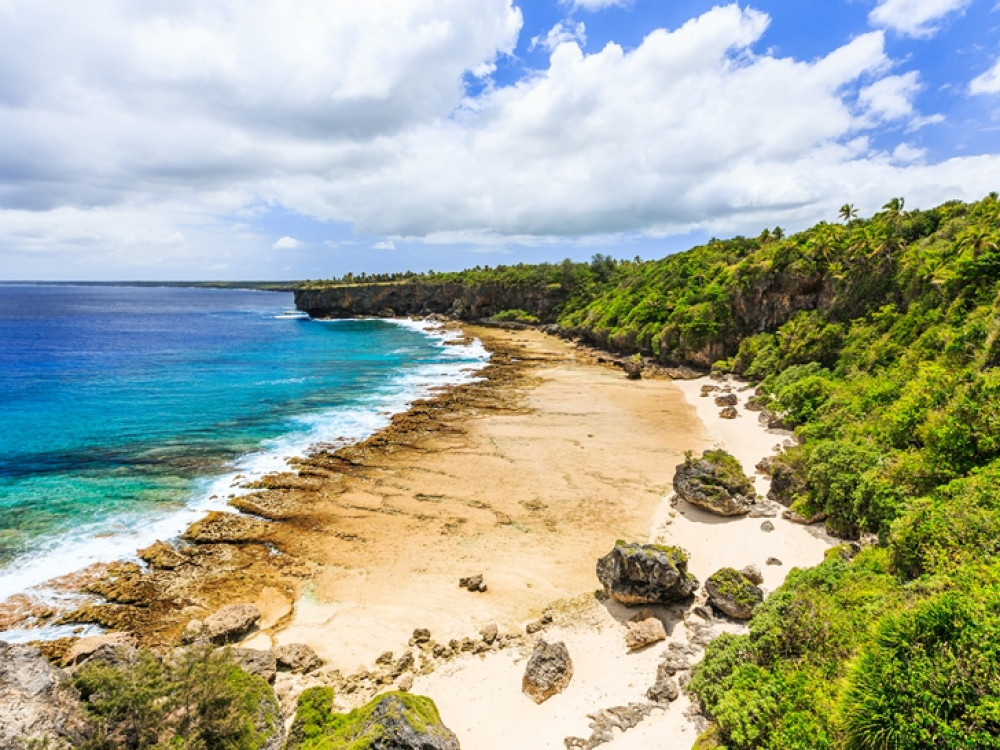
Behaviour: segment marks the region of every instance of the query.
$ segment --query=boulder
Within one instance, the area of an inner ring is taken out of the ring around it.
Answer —
[[[289,732],[286,750],[299,750],[304,747],[347,748],[365,748],[369,750],[461,750],[455,734],[443,724],[433,701],[429,698],[402,692],[390,692],[377,696],[365,705],[346,714],[337,714],[332,711],[333,692],[331,688],[316,687],[305,690],[299,698],[295,719]]]
[[[492,645],[496,640],[498,636],[498,628],[496,623],[490,623],[483,626],[480,630],[480,634],[484,642],[488,645]]]
[[[487,585],[484,581],[484,576],[480,574],[472,576],[459,578],[459,586],[466,589],[471,592],[483,592],[487,591]]]
[[[655,703],[667,703],[676,700],[680,693],[678,682],[673,676],[663,662],[658,666],[656,679],[653,685],[647,690],[646,697]]]
[[[745,620],[750,619],[754,610],[763,600],[763,591],[742,573],[732,568],[723,568],[710,576],[705,585],[709,603],[717,609],[734,619]]]
[[[250,631],[261,617],[261,613],[255,605],[249,604],[233,604],[222,608],[203,621],[193,620],[188,623],[182,636],[182,642],[189,643],[209,642],[221,645],[234,642],[240,639]]]
[[[699,460],[689,453],[684,462],[676,467],[673,486],[678,496],[688,502],[718,515],[727,516],[742,515],[750,512],[756,500],[756,493],[752,482],[744,473],[737,459],[723,450],[706,450]]]
[[[642,378],[642,371],[643,367],[641,363],[636,362],[629,360],[622,362],[622,367],[625,372],[627,380],[638,380]]]
[[[597,561],[597,576],[609,595],[617,601],[626,605],[666,604],[689,596],[698,588],[698,580],[687,571],[688,556],[684,551],[676,547],[630,543],[619,540],[611,552]]]
[[[739,415],[738,410],[733,406],[728,406],[720,410],[719,414],[720,418],[727,419],[736,419]]]
[[[629,649],[635,651],[666,639],[667,635],[664,626],[651,610],[644,609],[629,619],[627,623],[627,631],[625,637],[626,644]]]
[[[569,683],[573,674],[573,665],[568,650],[563,642],[548,643],[541,640],[536,645],[527,665],[522,681],[522,691],[538,704],[542,703],[553,695],[562,692]]]
[[[293,643],[276,647],[272,652],[275,658],[277,669],[297,673],[307,673],[321,666],[323,662],[313,649],[307,645],[299,643]]]
[[[706,384],[701,386],[700,391],[700,395],[703,397],[708,397],[712,392],[716,392],[720,390],[719,386],[712,384]]]
[[[741,570],[740,573],[754,584],[759,585],[763,583],[763,576],[759,568],[754,565],[748,565]]]
[[[0,747],[20,750],[32,747],[46,747],[54,750],[81,746],[90,736],[92,731],[86,721],[75,691],[65,684],[68,676],[63,670],[53,667],[37,648],[0,642]]]
[[[783,564],[781,560],[775,557],[769,557],[766,561],[766,565],[773,566],[780,566]]]
[[[277,666],[275,656],[269,651],[245,648],[233,648],[228,651],[232,659],[242,670],[250,674],[260,677],[269,683],[273,683],[276,676]]]
[[[714,401],[716,406],[722,407],[735,406],[738,404],[738,396],[734,393],[727,393],[722,395],[715,397]]]
[[[70,666],[78,665],[90,660],[100,651],[104,656],[109,656],[119,649],[123,649],[131,652],[135,651],[135,640],[132,635],[122,632],[112,632],[104,634],[80,638],[69,648],[63,661],[65,665]]]
[[[767,520],[762,523],[760,527],[762,531],[767,532],[772,532],[776,529],[772,521]]]
[[[805,491],[805,482],[797,473],[793,467],[779,456],[774,458],[770,464],[769,468],[772,479],[767,498],[786,507],[790,507],[797,497]]]

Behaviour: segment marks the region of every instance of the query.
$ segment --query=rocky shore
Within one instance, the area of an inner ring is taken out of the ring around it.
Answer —
[[[447,391],[394,418],[390,427],[358,445],[317,453],[296,463],[295,472],[267,477],[231,502],[233,513],[213,513],[190,527],[176,543],[159,542],[139,552],[142,563],[116,563],[75,577],[64,586],[83,589],[87,600],[62,612],[24,597],[0,606],[1,624],[90,623],[128,636],[128,645],[170,649],[182,643],[234,644],[245,668],[273,683],[287,720],[304,688],[330,687],[335,708],[354,710],[389,689],[430,696],[464,747],[650,747],[642,742],[692,742],[701,725],[681,688],[706,641],[725,630],[740,630],[739,606],[776,588],[791,566],[817,564],[829,542],[813,530],[781,519],[778,505],[765,499],[767,481],[753,467],[786,437],[759,424],[738,384],[701,380],[631,379],[596,354],[536,332],[468,328],[493,354],[479,381]],[[674,598],[624,601],[605,577],[627,563],[596,565],[617,548],[616,538],[642,552],[644,543],[679,550],[685,570]],[[734,514],[728,518],[681,499],[667,500],[686,454],[723,449],[748,474],[729,495]],[[549,675],[538,705],[521,690],[540,643],[563,643],[572,665],[570,677]],[[70,666],[81,661],[81,640],[70,638],[36,644],[56,664]],[[720,416],[715,399],[725,393],[736,418]],[[91,641],[94,651],[109,642]]]

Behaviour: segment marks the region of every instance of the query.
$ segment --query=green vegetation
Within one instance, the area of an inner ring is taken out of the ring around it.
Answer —
[[[752,607],[760,602],[760,594],[754,583],[737,570],[728,567],[721,569],[710,576],[706,583],[711,583],[720,595],[732,598],[735,603],[741,606]]]
[[[261,678],[244,672],[233,661],[227,651],[217,651],[208,646],[189,648],[163,660],[148,649],[139,651],[133,659],[115,665],[88,663],[74,675],[73,682],[84,700],[84,705],[95,730],[95,738],[83,745],[83,750],[109,750],[113,748],[171,750],[200,750],[204,748],[231,750],[258,750],[279,730],[280,710],[271,687]]]
[[[416,277],[411,282],[522,285],[552,290],[559,302],[551,318],[569,334],[621,354],[649,356],[664,364],[692,364],[743,376],[759,383],[759,402],[794,427],[801,442],[776,462],[785,498],[803,515],[826,517],[829,531],[851,540],[867,535],[876,542],[855,555],[835,549],[817,569],[791,572],[786,584],[755,611],[748,635],[715,640],[690,685],[715,723],[701,745],[731,748],[1000,748],[1000,680],[996,642],[1000,623],[1000,341],[1000,202],[996,192],[975,203],[950,202],[928,210],[906,210],[903,198],[892,198],[874,217],[862,218],[850,202],[839,208],[840,223],[823,223],[792,236],[777,227],[754,238],[719,240],[654,262],[618,261],[599,255],[589,264],[504,267]]]
[[[333,691],[329,688],[309,688],[299,697],[296,713],[285,750],[366,750],[378,739],[392,743],[391,736],[396,733],[443,736],[449,732],[443,727],[436,706],[430,698],[399,692],[390,692],[377,696],[364,706],[345,714],[334,713],[332,709]]]
[[[493,316],[494,321],[507,322],[518,322],[532,324],[537,324],[541,320],[536,316],[532,315],[525,311],[520,309],[511,309],[502,311]]]

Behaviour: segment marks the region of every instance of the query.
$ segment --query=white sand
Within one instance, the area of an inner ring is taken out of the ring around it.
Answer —
[[[660,658],[670,640],[687,641],[691,633],[680,610],[658,609],[667,627],[668,640],[638,653],[628,653],[624,643],[626,611],[621,607],[594,602],[567,625],[552,625],[541,635],[548,641],[564,640],[574,663],[574,676],[565,691],[538,706],[520,691],[526,658],[510,652],[461,657],[431,675],[416,678],[412,692],[433,697],[444,719],[467,750],[562,749],[567,736],[590,737],[589,715],[601,709],[647,701],[644,693],[653,683]],[[776,527],[770,532],[761,531],[762,518],[723,519],[678,501],[674,507],[666,497],[651,524],[650,539],[682,546],[691,553],[690,569],[702,581],[720,567],[756,564],[763,574],[766,593],[779,586],[792,566],[809,567],[820,563],[830,542],[820,531],[787,522],[779,516],[768,519]],[[720,419],[713,395],[700,397],[701,385],[715,382],[704,378],[676,383],[703,423],[708,443],[733,453],[752,477],[757,462],[788,437],[788,433],[766,430],[757,423],[757,414],[742,409],[750,390],[738,392],[740,417],[733,420]],[[654,711],[642,723],[601,746],[614,750],[643,750],[690,747],[698,736],[698,726],[684,715],[690,703],[684,694],[667,709]],[[738,632],[746,626],[715,621],[715,629]],[[768,479],[758,474],[755,480],[759,493],[766,493]],[[781,566],[764,564],[770,556],[783,561]]]

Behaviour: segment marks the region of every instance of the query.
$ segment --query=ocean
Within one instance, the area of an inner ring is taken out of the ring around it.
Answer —
[[[171,539],[208,510],[226,508],[226,501],[248,479],[285,468],[288,457],[304,455],[316,444],[340,445],[366,438],[435,387],[471,381],[489,356],[480,344],[446,344],[447,335],[417,321],[357,320],[326,321],[297,319],[282,314],[294,307],[291,293],[168,287],[0,285],[0,600],[97,561],[131,558],[137,549],[157,539]]]

